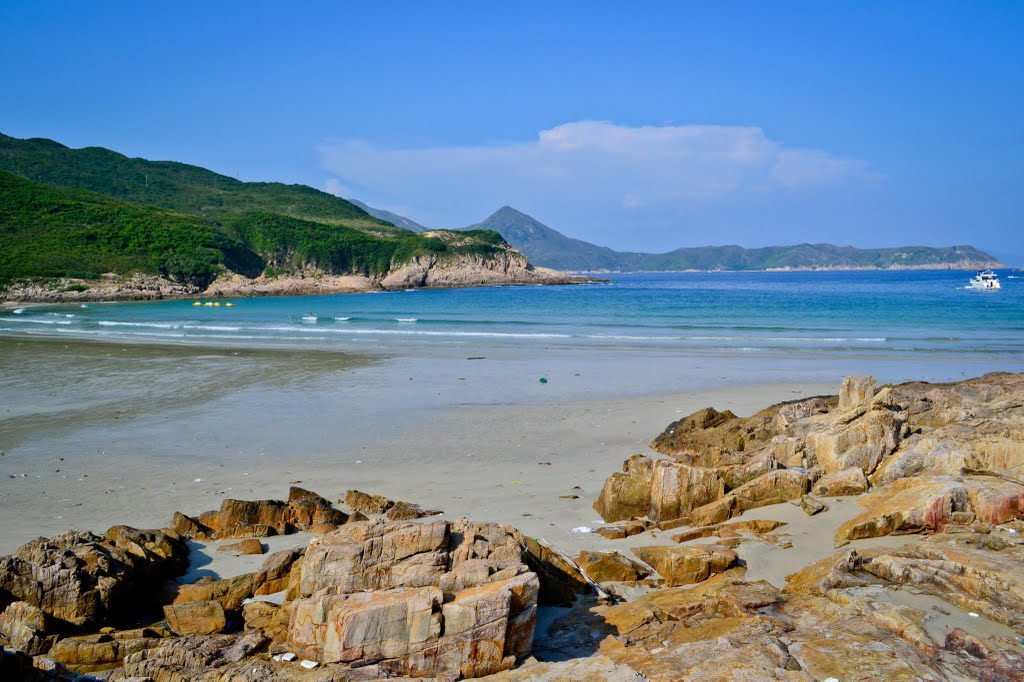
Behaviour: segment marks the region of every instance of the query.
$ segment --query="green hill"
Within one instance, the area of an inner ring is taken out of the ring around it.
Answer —
[[[996,258],[971,246],[934,247],[914,246],[872,249],[865,249],[827,244],[805,244],[749,249],[734,245],[681,248],[667,253],[656,254],[632,252],[620,252],[569,237],[506,205],[481,222],[466,229],[488,229],[497,231],[515,248],[522,252],[536,265],[570,271],[661,271],[706,270],[946,268],[970,269],[1000,266]]]
[[[492,257],[508,247],[497,232],[475,231],[469,234],[438,230],[422,236],[373,217],[349,202],[306,186],[242,182],[190,165],[130,158],[103,148],[70,149],[50,140],[18,140],[0,134],[0,284],[20,279],[69,277],[91,279],[108,272],[124,275],[139,271],[203,288],[222,273],[237,273],[250,277],[312,272],[334,275],[359,274],[377,278],[423,254],[443,260],[466,255]]]
[[[254,276],[263,270],[265,261],[253,251],[221,230],[200,218],[164,209],[132,205],[94,192],[52,187],[30,181],[0,170],[0,240],[4,245],[0,252],[0,283],[20,278],[63,277],[93,279],[106,272],[159,274],[174,280],[202,286],[208,284],[222,268]]]
[[[263,211],[311,221],[341,225],[382,235],[397,235],[405,231],[372,216],[350,202],[307,186],[260,182],[244,182],[195,166],[182,163],[131,158],[105,148],[93,147],[72,149],[51,140],[39,138],[22,140],[0,134],[0,168],[33,181],[55,186],[95,191],[131,203],[155,206],[197,215],[215,217],[243,212]]]

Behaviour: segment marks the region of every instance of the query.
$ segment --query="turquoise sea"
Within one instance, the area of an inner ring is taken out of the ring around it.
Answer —
[[[506,287],[315,296],[235,299],[233,307],[193,306],[193,300],[138,303],[100,303],[27,307],[0,314],[0,335],[70,337],[126,343],[162,343],[226,347],[320,348],[363,353],[404,354],[459,354],[490,349],[645,350],[698,355],[809,358],[875,357],[889,360],[923,355],[1018,365],[1024,360],[1024,273],[1000,272],[1003,288],[996,293],[964,290],[971,273],[956,271],[897,271],[889,272],[667,273],[610,275],[608,282],[571,286]]]

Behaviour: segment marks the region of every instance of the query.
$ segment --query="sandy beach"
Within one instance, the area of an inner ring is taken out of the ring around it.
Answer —
[[[163,347],[36,343],[5,351],[6,395],[21,395],[4,408],[0,465],[0,553],[10,552],[29,539],[73,529],[101,531],[118,522],[147,528],[166,525],[176,510],[194,514],[218,507],[224,498],[262,499],[287,497],[289,484],[299,484],[337,501],[354,488],[443,510],[450,519],[467,514],[476,520],[506,522],[571,552],[600,546],[604,539],[570,529],[595,526],[600,519],[591,507],[606,476],[632,453],[647,452],[651,439],[673,420],[709,404],[745,415],[773,402],[835,391],[835,385],[815,382],[744,385],[615,398],[549,400],[541,393],[532,401],[490,405],[461,402],[458,395],[442,403],[438,394],[457,390],[475,372],[509,372],[466,362],[465,377],[450,377],[451,385],[438,385],[432,375],[393,389],[405,399],[396,404],[387,387],[373,388],[355,377],[380,372],[397,377],[402,364],[338,354],[298,354],[178,349],[171,354]],[[120,371],[146,369],[138,382],[126,384]],[[36,363],[46,364],[53,384],[41,380]],[[430,396],[422,388],[424,381],[434,386]]]

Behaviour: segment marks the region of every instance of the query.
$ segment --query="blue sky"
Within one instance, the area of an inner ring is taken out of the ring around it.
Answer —
[[[134,156],[185,161],[243,178],[305,183],[397,211],[434,228],[477,222],[503,204],[509,204],[572,236],[621,249],[664,250],[690,245],[736,243],[748,246],[824,241],[861,246],[974,244],[1006,255],[1024,252],[1024,2],[833,2],[499,3],[19,2],[0,2],[0,131],[18,137],[49,137],[74,147],[100,145]]]

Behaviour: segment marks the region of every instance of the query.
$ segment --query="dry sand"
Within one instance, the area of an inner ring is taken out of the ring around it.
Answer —
[[[247,437],[225,422],[222,427],[227,447],[204,438],[203,449],[190,449],[189,433],[205,419],[220,420],[220,412],[209,404],[147,424],[109,424],[36,437],[31,444],[10,449],[0,462],[0,553],[8,553],[30,538],[75,529],[101,531],[115,523],[155,528],[168,523],[175,510],[193,514],[218,507],[224,498],[285,498],[291,483],[305,487],[338,501],[350,487],[443,510],[450,519],[464,514],[476,520],[510,523],[532,536],[543,537],[569,552],[607,546],[598,535],[570,532],[580,526],[595,527],[601,520],[591,507],[605,478],[633,452],[649,452],[647,445],[669,422],[709,404],[745,415],[773,402],[835,390],[830,385],[774,385],[705,389],[671,395],[520,405],[473,405],[390,413],[385,421],[360,431],[360,438],[345,438],[339,431],[336,451],[317,439],[307,452],[289,455],[283,448],[261,452],[235,446]],[[320,428],[310,414],[287,420],[295,429]],[[95,450],[90,442],[93,432],[110,436],[109,450]],[[184,447],[166,451],[169,434],[177,434]],[[162,455],[144,451],[147,442]]]

